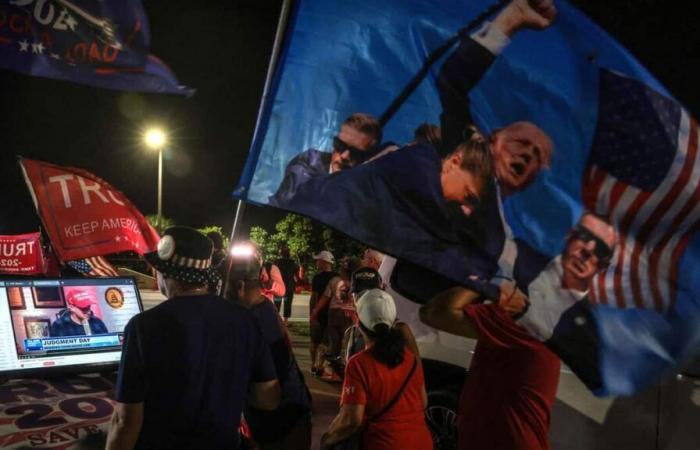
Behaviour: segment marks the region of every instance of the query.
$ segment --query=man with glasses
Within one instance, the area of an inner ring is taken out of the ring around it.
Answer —
[[[607,268],[612,257],[617,238],[615,229],[603,218],[590,212],[585,212],[568,235],[563,253],[552,260],[544,270],[529,284],[526,294],[510,286],[502,286],[502,306],[519,317],[515,322],[525,328],[540,341],[548,341],[553,335],[554,331],[564,312],[580,301],[585,300],[593,277]]]
[[[563,253],[552,260],[549,264],[529,286],[526,294],[510,283],[501,285],[501,294],[498,305],[482,303],[483,298],[478,292],[462,287],[456,287],[443,291],[420,309],[420,321],[439,330],[478,340],[461,397],[458,431],[461,449],[525,448],[532,449],[549,449],[548,432],[552,406],[555,400],[560,370],[559,356],[568,363],[567,354],[576,355],[575,360],[590,364],[598,359],[584,357],[596,349],[589,302],[585,300],[592,278],[609,264],[617,240],[614,228],[602,217],[586,211],[568,235]],[[594,369],[590,377],[597,375]]]
[[[359,113],[354,113],[345,120],[341,126],[338,135],[333,138],[333,151],[330,153],[316,149],[309,149],[295,156],[287,165],[284,177],[276,193],[269,197],[269,205],[278,206],[290,200],[296,193],[299,187],[310,179],[341,171],[362,163],[372,156],[372,149],[382,141],[382,127],[378,120],[369,114]]]
[[[591,390],[601,387],[598,350],[598,334],[595,328],[593,314],[594,305],[587,298],[592,279],[607,268],[613,255],[617,239],[616,231],[604,218],[587,211],[568,235],[564,252],[550,263],[528,287],[527,296],[519,290],[510,290],[511,294],[506,294],[506,288],[502,287],[501,306],[517,317],[516,323],[525,329],[558,355],[579,377]]]

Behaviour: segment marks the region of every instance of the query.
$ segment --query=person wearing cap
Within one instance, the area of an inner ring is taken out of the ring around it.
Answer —
[[[352,273],[350,285],[350,296],[355,305],[361,295],[366,291],[370,289],[383,289],[384,285],[381,276],[377,270],[369,267],[361,267]],[[347,329],[343,338],[342,353],[342,361],[344,368],[351,357],[360,351],[364,348],[364,340],[359,329],[357,321],[351,327]]]
[[[212,241],[190,227],[175,226],[167,229],[158,244],[157,251],[145,254],[145,259],[156,269],[158,286],[167,299],[153,308],[134,316],[125,327],[125,340],[115,388],[115,405],[106,449],[158,448],[240,448],[238,430],[243,405],[246,400],[260,409],[273,410],[279,405],[280,390],[269,349],[255,320],[249,311],[221,297],[208,293],[208,285],[219,281],[220,275],[212,265]]]
[[[330,280],[339,275],[332,270],[335,259],[331,252],[325,250],[313,255],[318,271],[312,280],[312,286],[309,306],[311,370],[313,374],[320,375],[322,368],[323,359],[320,357],[319,350],[326,336],[326,332],[328,320],[328,309],[325,301],[319,306],[323,295]]]
[[[51,337],[68,336],[77,336],[99,334],[104,334],[109,332],[106,326],[102,320],[94,315],[91,306],[96,300],[93,293],[87,291],[71,290],[66,297],[67,308],[57,314],[56,320],[51,324],[49,332]]]
[[[351,279],[350,294],[352,299],[355,304],[365,291],[372,289],[384,289],[384,283],[378,270],[368,267],[363,267],[353,272]],[[343,366],[346,366],[351,356],[361,351],[364,347],[364,340],[359,328],[359,324],[355,324],[346,331],[343,341],[342,352]],[[420,356],[419,350],[413,333],[409,325],[397,318],[394,325],[402,334],[409,348],[415,356]],[[421,363],[420,358],[417,362]]]
[[[225,297],[248,309],[259,324],[264,339],[270,350],[281,389],[281,401],[279,407],[273,411],[263,411],[251,404],[244,406],[244,416],[259,450],[298,450],[309,449],[311,444],[311,397],[292,350],[290,338],[275,306],[264,297],[262,290],[262,283],[259,277],[262,259],[258,248],[250,242],[241,242],[234,245],[231,255],[227,277]]]
[[[321,449],[329,449],[362,429],[363,449],[380,450],[413,449],[429,450],[433,448],[431,436],[425,421],[424,410],[427,405],[427,399],[422,368],[418,363],[418,359],[408,348],[401,332],[395,328],[396,308],[392,296],[379,289],[369,289],[357,301],[357,310],[361,332],[366,340],[365,349],[350,359],[346,370],[340,402],[340,410],[321,440]]]

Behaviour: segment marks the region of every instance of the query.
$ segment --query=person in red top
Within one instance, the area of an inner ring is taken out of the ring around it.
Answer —
[[[458,423],[459,449],[464,450],[549,450],[548,434],[551,408],[555,400],[560,370],[560,359],[543,344],[515,323],[507,310],[497,305],[477,303],[480,294],[462,287],[456,287],[439,294],[420,310],[420,317],[423,322],[440,330],[478,340],[469,371],[461,396]]]
[[[285,285],[280,271],[277,265],[270,263],[263,263],[260,274],[260,280],[262,284],[262,295],[272,302],[274,303],[274,297],[282,297],[285,295],[286,291]]]
[[[363,438],[363,448],[374,450],[419,449],[431,450],[433,445],[430,433],[425,421],[424,410],[427,405],[427,399],[422,368],[417,362],[417,358],[408,347],[401,332],[395,328],[396,308],[393,298],[387,293],[379,289],[371,289],[364,293],[358,301],[357,306],[360,328],[365,340],[365,349],[352,357],[347,365],[340,403],[341,409],[322,438],[321,449],[328,449],[359,431],[364,423]]]

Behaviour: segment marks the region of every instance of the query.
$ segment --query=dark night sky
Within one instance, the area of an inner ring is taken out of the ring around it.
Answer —
[[[235,203],[229,196],[240,175],[251,140],[280,8],[281,0],[160,0],[145,2],[151,26],[151,52],[165,61],[174,71],[180,82],[198,90],[192,98],[122,93],[26,76],[0,71],[2,111],[0,118],[0,211],[0,235],[36,230],[36,218],[14,158],[18,154],[59,164],[82,167],[97,174],[121,190],[146,214],[155,212],[157,156],[146,152],[140,141],[139,128],[150,122],[161,122],[172,132],[170,154],[166,156],[164,175],[164,215],[174,218],[178,223],[196,226],[219,224],[228,232],[233,221]],[[700,38],[695,27],[700,5],[680,7],[681,3],[658,0],[578,1],[573,2],[622,43],[696,115],[700,110],[700,94],[696,81],[700,76]],[[280,215],[266,208],[248,207],[246,214],[246,224],[271,223]]]

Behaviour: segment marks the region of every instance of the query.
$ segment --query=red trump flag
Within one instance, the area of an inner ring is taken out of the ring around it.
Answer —
[[[152,251],[156,248],[159,236],[136,207],[120,192],[103,180],[91,173],[81,169],[59,166],[45,162],[22,158],[20,162],[24,176],[43,224],[60,261],[72,260],[125,251],[134,251],[139,254]]]
[[[40,239],[40,232],[31,233],[16,235],[0,235],[0,273],[29,275],[44,273],[44,261]]]

